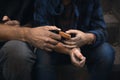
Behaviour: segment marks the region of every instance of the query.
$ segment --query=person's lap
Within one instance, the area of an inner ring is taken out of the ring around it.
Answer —
[[[91,76],[91,80],[102,80],[106,79],[107,76],[110,72],[111,71],[114,59],[114,51],[112,47],[107,43],[104,43],[100,45],[100,46],[92,48],[93,47],[84,47],[81,49],[83,54],[87,59],[86,64],[88,68],[88,72],[89,71]],[[36,53],[37,57],[36,66],[36,70],[38,75],[37,76],[37,80],[56,80],[55,78],[56,74],[55,70],[53,69],[55,69],[52,65],[56,66],[57,65],[62,65],[71,64],[70,59],[68,55],[65,55],[53,52],[51,53],[46,52],[42,50],[38,49]],[[49,78],[45,78],[48,76],[49,76]],[[46,74],[48,75],[45,75]],[[46,76],[43,76],[44,75]]]
[[[4,76],[5,80],[31,80],[31,74],[33,66],[35,62],[35,55],[33,53],[31,48],[30,47],[29,48],[27,44],[21,41],[11,40],[13,41],[9,41],[4,44],[0,50],[0,70],[2,71],[0,71],[3,78]]]
[[[37,59],[36,58],[34,54],[33,54],[31,50],[26,43],[19,41],[8,41],[0,50],[0,67],[1,71],[0,72],[2,72],[4,77],[7,79],[5,80],[26,80],[30,80],[31,77],[30,77],[33,66],[36,59],[36,64],[34,68],[35,72],[35,74],[37,74],[34,78],[34,79],[39,80],[56,80],[56,73],[54,66],[55,66],[60,65],[66,65],[71,63],[70,61],[70,57],[67,55],[56,53],[55,52],[49,53],[39,49],[36,53]],[[86,47],[81,49],[85,57],[86,55],[87,60],[86,64],[91,75],[91,80],[104,80],[106,77],[110,72],[112,68],[112,66],[114,59],[114,51],[112,47],[107,43],[105,43],[99,46],[94,48],[90,48]],[[19,75],[16,75],[22,73],[24,74],[22,74],[18,76]],[[22,78],[20,77],[21,75],[22,77]],[[53,66],[51,65],[55,65]],[[23,77],[24,79],[22,79]],[[16,72],[17,70],[17,73]]]
[[[89,80],[108,80],[106,79],[110,73],[111,72],[114,61],[115,56],[115,52],[113,48],[112,48],[110,44],[106,43],[103,44],[97,47],[89,49],[89,47],[87,52],[84,50],[83,53],[84,51],[87,53],[83,54],[85,55],[87,60],[86,64],[88,68],[88,70],[91,76],[91,79]]]

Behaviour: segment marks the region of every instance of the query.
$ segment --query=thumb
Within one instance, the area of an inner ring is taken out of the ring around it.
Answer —
[[[56,30],[61,31],[61,29],[55,26],[50,26],[46,29],[51,30]]]
[[[73,49],[75,54],[77,58],[81,60],[82,58],[83,57],[84,57],[81,52],[80,49],[81,48],[75,48]]]
[[[70,34],[74,34],[78,31],[76,30],[69,30],[67,31],[66,32],[66,33]]]

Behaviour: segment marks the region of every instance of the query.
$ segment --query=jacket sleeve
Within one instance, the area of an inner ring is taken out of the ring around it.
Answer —
[[[93,46],[97,46],[101,44],[106,41],[107,37],[106,26],[103,16],[102,8],[100,4],[100,0],[92,0],[94,1],[94,5],[92,14],[90,24],[90,31],[88,32],[95,34],[96,38],[95,43],[94,41]]]

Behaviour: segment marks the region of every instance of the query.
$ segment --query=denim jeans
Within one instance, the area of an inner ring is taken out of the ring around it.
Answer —
[[[90,80],[107,80],[108,77],[112,69],[113,64],[114,60],[114,56],[115,56],[114,54],[115,52],[113,48],[108,43],[105,43],[101,44],[101,45],[97,47],[85,46],[81,48],[81,50],[83,54],[86,58],[86,63],[88,70],[88,71],[90,75]],[[46,52],[42,50],[38,49],[36,53],[37,57],[36,64],[36,71],[35,69],[36,73],[36,80],[57,80],[56,76],[56,72],[54,67],[50,65],[58,66],[56,65],[62,65],[71,64],[70,59],[68,55],[59,54],[54,52],[50,53]]]
[[[1,47],[0,52],[0,80],[31,80],[31,76],[33,75],[31,75],[34,63],[35,63],[36,56],[34,54],[32,50],[33,49],[29,47],[26,43],[20,41],[12,40],[14,41],[9,41],[7,42]]]

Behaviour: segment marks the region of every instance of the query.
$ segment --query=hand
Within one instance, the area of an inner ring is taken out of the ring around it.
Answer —
[[[82,54],[83,53],[81,53],[79,48],[73,48],[71,51],[70,55],[72,63],[76,66],[79,67],[83,67],[85,65],[86,59]]]
[[[12,20],[7,16],[3,16],[2,22],[3,20],[4,22],[4,24],[14,26],[20,26],[20,22],[16,20]]]
[[[81,31],[77,30],[70,30],[66,31],[66,33],[71,34],[75,34],[75,37],[72,38],[63,42],[66,44],[68,45],[66,47],[70,48],[79,47],[80,47],[87,44],[91,44],[95,38],[94,34],[90,33],[85,33]]]
[[[59,42],[54,49],[55,52],[56,50],[56,52],[65,54],[70,55],[72,63],[76,66],[79,67],[83,67],[85,64],[86,58],[81,54],[83,53],[81,53],[79,48],[75,48],[71,49],[64,47],[64,44],[60,42]]]
[[[34,46],[47,51],[52,51],[58,42],[58,40],[62,39],[61,38],[60,35],[54,33],[49,31],[50,30],[60,30],[60,29],[54,26],[44,26],[35,28],[30,29],[32,28],[26,28],[28,29],[24,31],[25,33],[25,38],[27,41],[28,42],[32,44]]]

